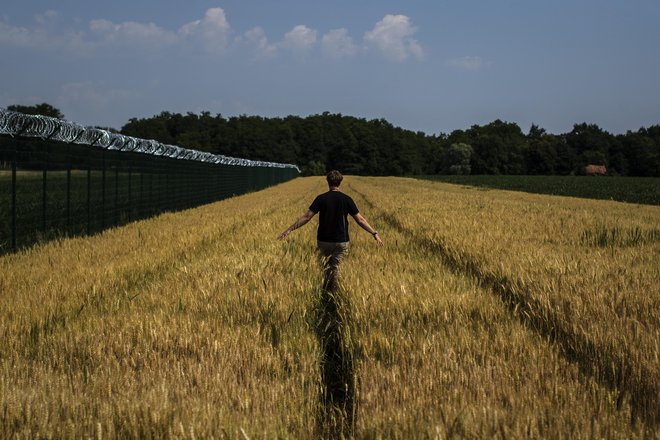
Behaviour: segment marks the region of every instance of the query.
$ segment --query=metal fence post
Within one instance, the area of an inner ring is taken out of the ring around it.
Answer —
[[[101,214],[101,230],[105,229],[105,209],[106,187],[106,168],[105,153],[105,149],[101,149],[102,161],[102,191]]]
[[[149,169],[149,215],[151,215],[156,212],[155,206],[153,190],[154,184],[154,179],[155,167],[153,163],[151,163]]]
[[[47,171],[49,155],[49,146],[47,143],[46,150],[44,156],[42,178],[42,230],[45,236],[47,228],[46,226],[47,220]]]
[[[166,175],[163,171],[163,164],[159,162],[158,167],[158,213],[165,211],[164,205],[164,201],[165,197],[163,197],[163,177]],[[158,158],[158,161],[161,162],[161,158]],[[167,180],[164,181],[167,183]]]
[[[133,157],[129,156],[128,163],[128,190],[127,215],[127,219],[129,223],[132,219],[132,205],[131,201],[132,179],[132,158]]]
[[[92,151],[90,147],[87,156],[87,235],[91,234],[91,159]]]
[[[17,190],[17,147],[15,142],[14,144],[12,163],[12,212],[11,216],[12,220],[12,235],[11,242],[12,250],[17,251],[16,229],[17,223],[16,194]]]
[[[158,175],[157,182],[157,211],[159,214],[163,212],[163,174],[162,165],[163,164],[159,163],[157,167],[157,177]],[[160,162],[160,157],[158,161]]]
[[[140,193],[138,203],[138,218],[142,218],[142,214],[144,209],[144,167],[140,167]]]
[[[66,212],[67,220],[66,227],[68,236],[72,234],[71,227],[71,153],[71,149],[70,144],[67,144],[66,156],[67,166],[66,189]]]
[[[186,208],[189,208],[191,205],[192,192],[191,189],[191,182],[192,170],[188,170],[185,174],[185,188],[184,197]]]
[[[118,159],[115,163],[115,219],[114,224],[117,225],[120,223],[121,216],[119,210],[119,162]]]
[[[172,198],[170,184],[170,167],[166,158],[163,165],[163,176],[165,181],[164,184],[165,189],[164,193],[165,197],[163,199],[163,207],[162,211],[167,211],[171,209],[171,204]]]

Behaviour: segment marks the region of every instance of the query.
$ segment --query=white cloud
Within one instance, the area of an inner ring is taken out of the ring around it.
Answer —
[[[34,27],[23,27],[13,26],[5,20],[0,20],[0,46],[16,47],[25,49],[50,50],[65,49],[77,53],[82,53],[91,46],[85,42],[83,36],[79,33],[70,31],[62,33],[58,33],[53,30],[51,25],[48,23]]]
[[[245,33],[243,39],[254,46],[259,54],[267,57],[271,57],[277,55],[277,45],[270,43],[267,38],[264,30],[260,27],[254,27]],[[243,41],[240,38],[239,41]]]
[[[27,27],[12,26],[6,19],[0,20],[0,45],[40,49],[67,49],[78,52],[82,49],[94,49],[100,46],[108,47],[117,46],[135,48],[164,48],[187,42],[210,52],[217,53],[224,51],[229,45],[229,35],[231,28],[227,20],[223,8],[212,8],[207,10],[203,18],[185,24],[177,30],[167,30],[153,23],[146,23],[127,21],[118,23],[105,19],[96,19],[89,21],[86,28],[79,32],[63,29],[60,22],[61,16],[57,11],[49,11],[35,15],[35,25]]]
[[[60,13],[56,11],[52,10],[48,10],[43,13],[34,15],[35,21],[41,25],[46,25],[51,23],[55,21],[60,18]]]
[[[220,53],[227,49],[229,42],[229,35],[231,27],[222,8],[211,8],[206,11],[204,18],[185,24],[179,29],[178,34],[187,39],[202,43],[209,52]]]
[[[63,50],[72,54],[87,56],[105,50],[112,54],[112,48],[120,48],[123,53],[138,53],[146,51],[155,54],[162,50],[179,49],[182,53],[200,51],[222,54],[232,48],[238,51],[256,51],[258,56],[271,58],[284,50],[297,55],[303,55],[317,48],[318,42],[324,55],[334,58],[355,56],[365,49],[373,49],[395,61],[401,61],[411,58],[423,58],[424,52],[421,46],[413,37],[416,31],[409,17],[402,15],[387,15],[365,34],[362,41],[356,44],[346,28],[331,29],[320,37],[317,30],[302,24],[295,26],[278,41],[269,41],[263,28],[256,26],[232,39],[232,28],[223,9],[218,7],[207,9],[203,17],[173,29],[166,29],[152,22],[146,23],[133,21],[117,22],[102,18],[89,21],[86,26],[82,23],[73,23],[73,27],[64,27],[64,17],[57,11],[49,10],[34,16],[35,21],[32,26],[22,27],[12,25],[6,18],[0,20],[0,45],[49,51]]]
[[[104,19],[97,19],[89,22],[89,30],[90,36],[96,37],[95,44],[147,47],[151,49],[169,47],[187,42],[212,53],[221,53],[228,47],[228,36],[231,28],[227,20],[223,8],[212,8],[207,10],[203,18],[185,24],[176,31],[166,30],[153,23],[144,23],[129,21],[117,23]]]
[[[376,24],[372,30],[365,33],[364,38],[365,44],[369,47],[375,47],[388,58],[397,61],[402,61],[406,59],[411,55],[419,59],[423,58],[423,49],[416,40],[411,37],[416,32],[416,28],[412,26],[410,18],[404,15],[392,15],[388,14],[380,21]]]
[[[290,50],[295,53],[300,54],[307,52],[316,44],[317,38],[317,31],[310,28],[304,25],[297,25],[290,31],[285,34],[284,39],[280,44],[283,47]]]
[[[157,46],[174,43],[176,39],[175,35],[159,27],[153,23],[142,23],[129,21],[121,23],[114,23],[108,20],[102,19],[92,20],[89,24],[89,28],[90,32],[100,38],[102,43],[109,44],[118,44],[133,45],[137,44],[142,45]]]
[[[358,50],[349,34],[347,29],[343,28],[339,29],[335,29],[330,31],[323,36],[321,42],[323,51],[331,57],[338,58],[355,55]]]
[[[460,58],[454,59],[448,61],[447,64],[451,67],[467,70],[475,71],[480,69],[486,65],[486,64],[482,58],[477,56],[468,56]]]
[[[46,32],[42,29],[29,29],[29,28],[13,26],[5,21],[0,21],[0,45],[12,46],[26,48],[36,48],[50,43],[50,39]]]

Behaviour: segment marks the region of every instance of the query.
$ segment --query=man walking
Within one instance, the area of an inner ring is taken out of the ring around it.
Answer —
[[[321,255],[325,258],[324,271],[324,289],[335,290],[337,286],[337,272],[339,264],[349,247],[348,215],[351,215],[358,225],[373,236],[378,246],[383,246],[382,241],[378,234],[361,214],[351,197],[339,191],[339,186],[344,178],[339,171],[333,170],[326,175],[329,191],[316,197],[305,214],[279,235],[278,239],[283,240],[294,230],[303,226],[319,213],[319,224],[317,232],[317,245]]]

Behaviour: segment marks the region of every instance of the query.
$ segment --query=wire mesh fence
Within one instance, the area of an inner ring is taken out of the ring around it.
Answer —
[[[295,178],[300,173],[294,165],[252,161],[211,154],[115,134],[102,130],[85,128],[65,121],[37,116],[30,116],[0,110],[0,255],[54,238],[96,233],[110,227],[156,215],[163,212],[186,209],[263,188]]]

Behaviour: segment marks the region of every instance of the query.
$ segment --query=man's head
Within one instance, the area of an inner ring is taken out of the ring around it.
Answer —
[[[342,174],[338,171],[336,170],[332,170],[326,175],[326,179],[330,187],[339,187],[343,178]]]

